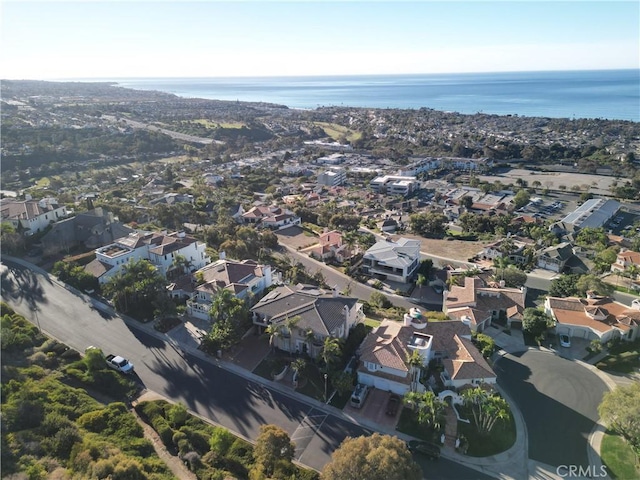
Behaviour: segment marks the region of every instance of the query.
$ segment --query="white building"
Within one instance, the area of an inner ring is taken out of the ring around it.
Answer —
[[[345,184],[347,178],[345,169],[333,167],[328,170],[318,175],[317,182],[319,184],[328,186],[333,187]]]
[[[51,224],[66,217],[68,213],[64,205],[59,205],[56,199],[50,198],[46,198],[39,200],[28,200],[18,201],[12,198],[0,199],[0,211],[1,221],[9,223],[18,231],[22,231],[24,235],[29,236],[42,231]]]
[[[361,272],[370,276],[405,283],[407,283],[411,281],[420,264],[420,249],[421,243],[417,240],[401,238],[397,242],[387,241],[379,241],[366,251],[364,255],[361,268]]]
[[[122,271],[123,267],[130,262],[144,259],[149,261],[165,277],[184,273],[176,263],[177,256],[182,256],[189,264],[189,268],[194,271],[206,265],[211,259],[205,255],[206,245],[187,235],[183,232],[175,232],[170,234],[154,232],[134,232],[125,237],[118,239],[113,243],[95,250],[96,259],[85,266],[85,270],[97,277],[100,284],[104,284],[111,278]]]
[[[370,181],[370,186],[376,193],[385,193],[389,195],[396,195],[407,196],[419,187],[419,183],[415,177],[409,176],[387,175],[377,177]]]

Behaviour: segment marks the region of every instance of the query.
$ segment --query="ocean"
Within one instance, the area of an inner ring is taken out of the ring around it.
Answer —
[[[190,78],[150,78],[104,79],[128,88],[168,92],[182,97],[276,103],[298,109],[313,109],[323,106],[417,109],[424,107],[436,110],[472,114],[478,113],[561,118],[595,118],[640,121],[640,70],[566,71],[490,73],[384,75],[286,77]]]

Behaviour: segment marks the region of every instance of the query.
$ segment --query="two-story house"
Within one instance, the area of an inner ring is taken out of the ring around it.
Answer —
[[[486,361],[471,342],[471,331],[468,325],[459,321],[427,322],[412,314],[406,314],[402,323],[386,319],[366,337],[359,349],[360,366],[357,371],[358,382],[378,389],[403,395],[410,391],[424,392],[426,379],[421,379],[422,369],[434,360],[444,367],[440,379],[445,386],[458,388],[465,385],[494,384],[496,380],[496,375]],[[422,359],[421,365],[410,363],[409,358],[417,351]]]
[[[2,222],[10,223],[17,231],[29,236],[42,231],[50,225],[66,217],[68,213],[65,205],[59,205],[56,199],[50,198],[44,198],[40,200],[16,200],[12,198],[4,198],[0,200],[0,217]]]
[[[278,332],[272,335],[272,341],[274,346],[287,352],[305,354],[315,358],[320,354],[324,340],[328,338],[346,339],[350,331],[355,325],[364,321],[364,315],[361,303],[355,298],[342,296],[335,291],[329,293],[315,286],[298,285],[296,286],[280,286],[270,292],[251,308],[253,322],[263,332],[268,326],[272,332]]]
[[[617,272],[621,273],[626,271],[635,269],[635,279],[640,278],[640,253],[630,250],[625,250],[618,253],[615,262],[611,265],[610,270],[615,273]]]
[[[167,278],[185,273],[184,268],[177,260],[182,256],[188,264],[190,270],[194,271],[206,265],[210,261],[205,252],[206,245],[183,232],[175,232],[168,234],[164,232],[134,232],[126,236],[118,239],[114,242],[95,250],[96,258],[85,266],[85,270],[97,277],[100,284],[104,284],[111,278],[122,271],[129,262],[145,259],[155,266],[161,275]]]
[[[464,286],[452,285],[449,291],[445,290],[443,293],[444,297],[443,310],[448,316],[468,324],[473,331],[481,332],[503,314],[509,327],[513,321],[521,322],[525,307],[526,287],[516,288],[507,288],[500,284],[487,284],[481,279],[477,277],[464,277]]]
[[[326,232],[322,233],[319,237],[319,244],[309,249],[309,254],[322,260],[334,259],[339,262],[343,262],[354,255],[347,245],[343,243],[343,234],[335,230]]]
[[[363,257],[361,268],[361,272],[366,275],[377,278],[386,279],[403,283],[408,283],[412,280],[420,264],[420,249],[421,243],[417,240],[401,238],[395,242],[387,240],[385,241],[379,241],[366,251]]]
[[[508,258],[513,264],[523,264],[527,262],[526,248],[535,245],[535,242],[529,239],[511,236],[497,241],[485,246],[481,252],[478,255],[481,259],[494,261],[497,258]]]
[[[198,282],[186,306],[186,313],[191,316],[205,320],[210,320],[209,312],[214,298],[218,291],[222,289],[228,289],[238,298],[246,301],[250,304],[263,295],[265,290],[271,286],[273,281],[271,267],[267,265],[261,265],[252,260],[237,261],[228,259],[221,259],[194,272],[191,276]]]
[[[567,242],[564,242],[560,244],[548,247],[541,251],[536,262],[538,267],[544,269],[559,273],[561,273],[567,263],[574,255],[573,248],[571,244]]]

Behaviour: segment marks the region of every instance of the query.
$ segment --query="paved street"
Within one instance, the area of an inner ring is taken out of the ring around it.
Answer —
[[[590,433],[598,419],[597,408],[607,387],[597,375],[577,362],[565,359],[550,353],[530,350],[523,353],[507,354],[497,362],[495,369],[498,374],[498,383],[516,403],[523,414],[528,432],[529,446],[529,458],[552,466],[567,465],[589,465],[588,452],[588,440]]]
[[[182,402],[193,412],[248,439],[256,439],[261,425],[272,423],[284,428],[297,443],[296,457],[304,464],[319,470],[329,461],[331,454],[347,436],[360,436],[370,431],[309,403],[302,397],[288,395],[270,387],[270,382],[260,379],[245,378],[216,365],[214,361],[200,352],[192,354],[168,343],[163,335],[149,333],[132,322],[125,322],[120,316],[108,314],[96,309],[91,298],[63,287],[39,273],[35,273],[3,258],[1,267],[2,298],[20,313],[33,320],[35,307],[38,311],[37,317],[42,330],[80,352],[89,345],[94,345],[106,351],[126,355],[133,363],[142,386],[175,402]],[[417,459],[424,464],[425,478],[442,479],[467,479],[490,478],[464,466],[445,459],[435,462],[424,463],[424,459]]]

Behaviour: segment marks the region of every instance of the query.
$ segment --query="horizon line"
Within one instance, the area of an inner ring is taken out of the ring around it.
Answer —
[[[640,66],[638,67],[600,68],[552,69],[527,70],[470,71],[444,72],[412,72],[390,73],[350,73],[328,74],[301,74],[283,75],[279,74],[269,75],[221,75],[167,76],[96,76],[84,77],[80,76],[40,78],[8,78],[4,77],[0,80],[21,81],[69,81],[73,80],[78,81],[107,81],[108,79],[121,80],[146,79],[215,79],[278,78],[301,78],[354,77],[409,76],[465,75],[480,74],[498,74],[531,73],[576,72],[595,72],[618,71],[626,70],[633,71],[640,71]]]

